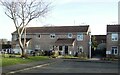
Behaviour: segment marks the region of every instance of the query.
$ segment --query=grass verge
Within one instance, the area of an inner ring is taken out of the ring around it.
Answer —
[[[23,64],[32,62],[39,61],[48,60],[50,58],[46,56],[31,56],[27,59],[17,58],[1,58],[0,61],[0,66],[4,67],[5,66],[13,65],[18,64]]]
[[[71,55],[66,55],[62,58],[67,59],[75,59],[79,57],[69,56]]]

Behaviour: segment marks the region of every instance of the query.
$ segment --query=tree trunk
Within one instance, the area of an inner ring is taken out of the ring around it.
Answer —
[[[18,38],[20,48],[22,52],[21,53],[21,58],[27,58],[26,50],[24,46],[23,45],[21,38],[21,35],[19,35],[19,40]]]
[[[21,58],[28,58],[27,53],[26,55],[26,50],[24,48],[22,51]]]

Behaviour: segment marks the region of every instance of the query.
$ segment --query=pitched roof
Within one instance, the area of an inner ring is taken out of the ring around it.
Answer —
[[[107,32],[120,32],[120,25],[107,25]]]
[[[57,39],[57,41],[55,43],[55,45],[72,45],[75,39],[73,38],[61,38]]]
[[[83,26],[55,26],[51,27],[53,26],[49,27],[27,27],[26,31],[27,29],[27,33],[49,33],[62,32],[87,32],[89,28],[89,25],[85,25]],[[13,33],[17,33],[15,32],[17,31],[13,32]]]

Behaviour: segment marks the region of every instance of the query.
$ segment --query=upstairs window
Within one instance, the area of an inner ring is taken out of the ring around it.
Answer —
[[[55,34],[50,34],[50,38],[53,39],[55,39]]]
[[[13,34],[12,37],[13,40],[17,40],[18,39],[18,35],[17,34]]]
[[[40,40],[41,36],[39,33],[37,36]]]
[[[68,38],[72,38],[72,33],[68,33]]]
[[[83,39],[83,33],[78,33],[77,35],[77,39],[78,41],[82,41]]]
[[[111,40],[114,41],[118,41],[118,34],[117,33],[113,33],[111,37]]]

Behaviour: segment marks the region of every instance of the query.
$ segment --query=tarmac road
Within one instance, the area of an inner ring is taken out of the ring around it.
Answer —
[[[77,59],[73,60],[73,59],[66,60],[68,59],[60,59],[59,62],[53,63],[52,64],[40,67],[40,66],[35,68],[22,71],[18,72],[19,73],[118,73],[118,63],[101,62],[93,62],[95,61],[91,62],[89,62],[83,61],[85,62],[81,61],[77,61]]]

